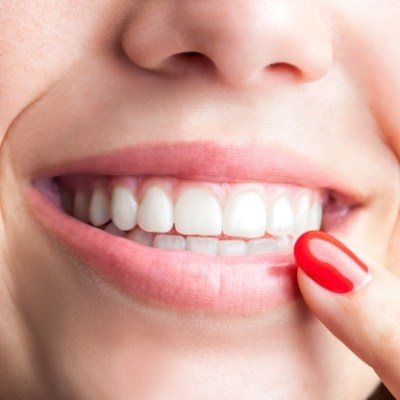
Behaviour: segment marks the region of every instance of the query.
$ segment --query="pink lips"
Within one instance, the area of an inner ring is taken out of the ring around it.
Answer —
[[[251,314],[265,311],[295,300],[299,294],[296,279],[296,267],[293,254],[282,254],[255,256],[227,257],[209,256],[183,252],[162,250],[143,246],[123,238],[112,236],[101,230],[82,223],[60,211],[48,198],[35,187],[30,186],[27,195],[37,219],[95,271],[104,276],[132,297],[148,302],[181,309],[201,309],[220,313]],[[171,175],[206,180],[266,180],[277,179],[281,181],[306,182],[311,186],[339,188],[341,184],[317,173],[314,165],[294,155],[289,159],[287,154],[266,151],[258,148],[224,147],[201,143],[180,143],[172,145],[139,146],[131,149],[121,150],[108,155],[76,162],[47,171],[47,176],[77,173],[85,173],[133,175]]]

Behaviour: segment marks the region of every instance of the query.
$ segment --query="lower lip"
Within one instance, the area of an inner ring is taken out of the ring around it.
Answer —
[[[215,313],[248,315],[264,312],[294,301],[300,295],[296,278],[296,266],[293,253],[267,255],[228,257],[209,256],[180,251],[169,251],[143,246],[127,239],[114,236],[77,220],[61,211],[43,194],[34,187],[29,187],[27,197],[33,207],[34,214],[41,224],[53,233],[93,270],[107,278],[129,296],[145,302],[182,310],[203,310]]]

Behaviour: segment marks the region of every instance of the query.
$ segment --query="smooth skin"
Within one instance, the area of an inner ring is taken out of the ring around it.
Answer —
[[[400,90],[400,0],[114,0],[0,0],[0,196],[0,399],[187,400],[260,399],[366,400],[383,378],[393,393],[399,395],[399,328],[400,224],[399,220]],[[337,176],[345,176],[347,185],[357,195],[359,219],[340,240],[359,249],[359,257],[377,267],[372,281],[349,300],[344,296],[329,296],[299,273],[299,285],[305,299],[254,317],[208,315],[194,312],[184,313],[156,307],[126,297],[112,286],[89,273],[89,269],[36,221],[24,190],[37,172],[53,165],[141,143],[212,140],[220,144],[257,144],[296,151]]]

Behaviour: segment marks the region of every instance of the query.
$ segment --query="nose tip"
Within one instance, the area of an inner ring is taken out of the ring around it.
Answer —
[[[153,8],[151,12],[143,13],[146,17],[132,20],[123,38],[123,46],[127,55],[135,64],[148,69],[162,70],[168,64],[168,60],[179,54],[193,52],[202,54],[213,64],[220,79],[229,85],[241,85],[256,81],[277,70],[299,77],[305,82],[320,80],[329,70],[333,60],[332,45],[329,30],[320,9],[308,1],[271,0],[267,1],[231,0],[188,0],[184,2],[177,0],[161,7]]]

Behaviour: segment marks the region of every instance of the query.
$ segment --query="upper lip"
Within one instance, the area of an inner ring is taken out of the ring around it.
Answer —
[[[185,179],[215,182],[229,182],[258,181],[294,184],[316,189],[325,189],[337,194],[346,204],[354,206],[366,202],[366,194],[361,191],[359,186],[350,185],[346,177],[333,173],[330,169],[317,161],[292,151],[254,145],[250,146],[229,146],[208,142],[176,142],[172,143],[142,144],[126,148],[114,150],[109,153],[63,163],[41,171],[37,174],[37,178],[75,174],[155,176],[171,176]]]

